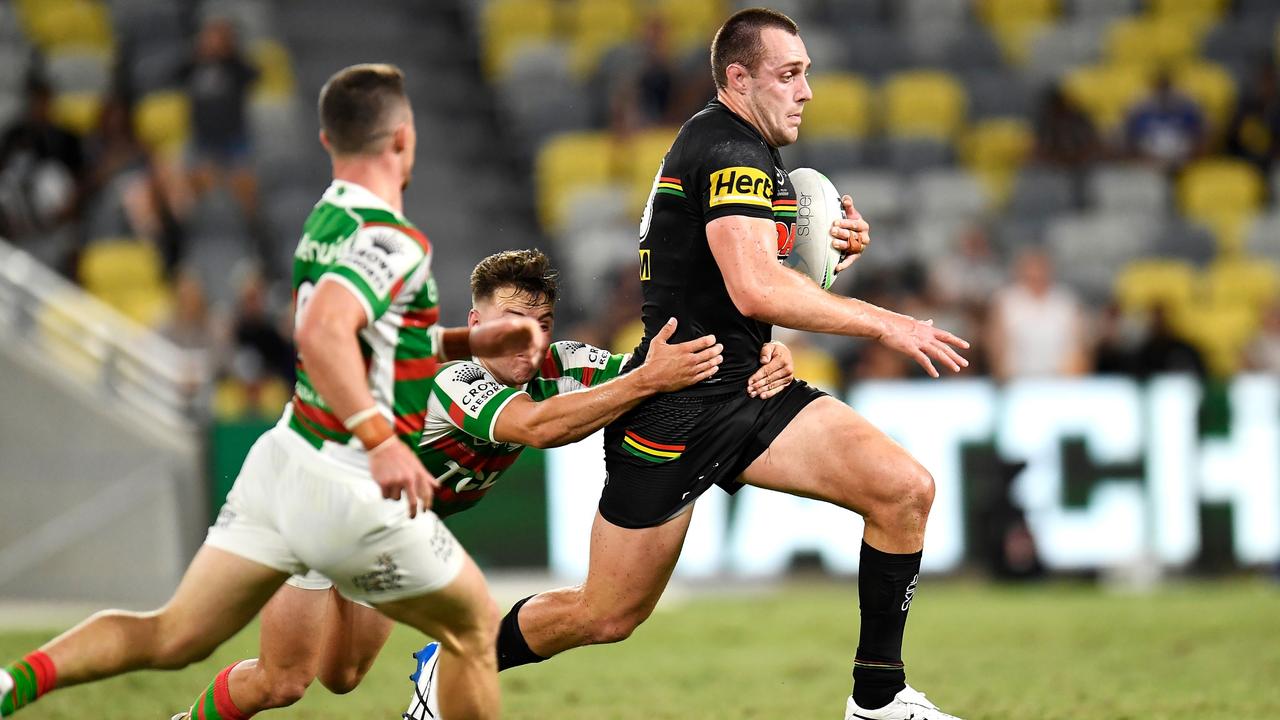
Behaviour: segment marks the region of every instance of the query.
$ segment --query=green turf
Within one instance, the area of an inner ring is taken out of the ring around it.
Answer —
[[[944,708],[970,719],[1038,719],[1280,718],[1280,587],[1260,581],[1178,586],[1147,595],[1116,595],[1085,586],[1064,585],[1012,588],[935,581],[923,583],[913,605],[906,656],[910,680]],[[804,720],[841,717],[852,649],[857,641],[853,585],[820,584],[753,596],[701,597],[660,612],[624,645],[577,650],[551,662],[503,674],[505,717],[517,720],[620,720],[777,718]],[[147,673],[58,692],[18,716],[24,718],[163,719],[194,696],[218,669],[239,655],[252,654],[256,638],[251,628],[202,665],[174,674]],[[414,633],[398,630],[363,686],[348,697],[334,697],[317,687],[300,705],[274,714],[281,718],[398,718],[409,698],[409,652],[421,643]],[[48,638],[49,632],[0,633],[0,657],[11,657]]]

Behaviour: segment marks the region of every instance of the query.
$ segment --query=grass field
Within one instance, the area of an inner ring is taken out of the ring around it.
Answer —
[[[1037,719],[1280,718],[1280,587],[1263,581],[1181,585],[1142,595],[1112,594],[1089,586],[1060,584],[1018,588],[937,581],[923,583],[913,605],[906,650],[909,680],[947,710],[969,719]],[[848,686],[848,667],[858,634],[853,586],[823,583],[732,597],[702,594],[665,606],[626,644],[577,650],[545,664],[503,674],[505,717],[515,720],[840,719]],[[176,673],[143,673],[95,685],[59,691],[18,716],[25,719],[163,720],[193,698],[217,670],[238,657],[254,654],[257,630],[251,627],[201,665]],[[336,698],[317,686],[299,705],[264,717],[398,719],[409,698],[410,652],[422,643],[415,633],[398,630],[363,686],[351,695]],[[51,632],[0,632],[0,658],[12,658],[50,637]]]

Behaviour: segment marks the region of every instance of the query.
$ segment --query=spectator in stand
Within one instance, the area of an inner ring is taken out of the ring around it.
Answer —
[[[236,368],[249,368],[253,371],[245,371],[236,373],[248,378],[274,377],[292,386],[294,380],[295,355],[293,346],[286,333],[281,331],[282,322],[269,311],[267,283],[261,273],[255,268],[244,271],[238,290],[238,297],[234,315],[232,331],[232,365]]]
[[[1094,346],[1093,361],[1093,370],[1095,374],[1131,376],[1136,374],[1136,355],[1146,329],[1136,326],[1132,317],[1126,316],[1118,304],[1112,303],[1105,307],[1099,317],[1097,340]]]
[[[212,377],[213,369],[219,365],[226,350],[227,336],[225,324],[216,320],[208,305],[203,285],[195,273],[188,271],[178,272],[174,286],[173,309],[171,317],[160,329],[161,334],[185,351],[186,373],[193,391]]]
[[[1229,153],[1253,163],[1265,172],[1280,155],[1280,82],[1276,67],[1272,62],[1265,60],[1259,63],[1248,92],[1243,94],[1238,103],[1228,127],[1226,142],[1226,148]]]
[[[152,158],[135,136],[129,106],[122,96],[114,94],[105,99],[97,127],[85,142],[90,169],[86,185],[86,223],[90,237],[127,235],[147,239],[156,245],[165,261],[166,270],[172,273],[182,255],[185,237],[183,220],[190,208],[190,198],[180,177]]]
[[[936,254],[928,259],[928,277],[931,288],[937,295],[938,302],[950,305],[959,305],[968,310],[985,310],[986,304],[1003,283],[1004,271],[1001,261],[992,248],[988,231],[982,224],[974,223],[960,234],[955,251]]]
[[[1060,85],[1054,83],[1044,94],[1035,118],[1035,160],[1041,164],[1071,169],[1079,169],[1101,159],[1104,154],[1104,148],[1099,134],[1091,119],[1062,89]]]
[[[1207,139],[1207,127],[1203,111],[1195,102],[1174,88],[1169,72],[1161,72],[1157,77],[1151,94],[1129,111],[1125,124],[1125,139],[1131,155],[1152,162],[1166,170],[1175,170],[1204,152]]]
[[[25,113],[0,136],[0,234],[15,241],[38,240],[38,245],[29,244],[31,252],[72,276],[74,268],[68,263],[79,240],[75,226],[79,218],[86,166],[82,144],[76,135],[56,125],[52,117],[53,90],[42,78],[32,74],[27,83]]]
[[[1250,370],[1280,376],[1280,302],[1276,302],[1264,313],[1260,330],[1245,350],[1245,367]]]
[[[1164,306],[1157,306],[1152,313],[1150,334],[1136,351],[1134,368],[1136,376],[1140,379],[1146,379],[1154,375],[1168,373],[1191,373],[1203,379],[1207,374],[1206,366],[1198,350],[1175,333],[1171,321],[1171,310]]]
[[[213,18],[202,27],[197,37],[193,61],[184,70],[188,93],[192,102],[193,133],[196,181],[202,191],[223,184],[228,186],[249,219],[254,222],[257,216],[257,182],[250,163],[252,149],[246,110],[249,92],[259,72],[243,58],[233,24],[225,18]]]
[[[644,64],[639,73],[636,84],[639,101],[638,106],[641,124],[645,126],[668,125],[679,122],[679,117],[673,114],[676,89],[676,74],[670,52],[668,32],[665,21],[659,16],[654,16],[645,24],[643,36]]]
[[[1084,318],[1078,299],[1071,290],[1054,282],[1052,265],[1047,253],[1040,248],[1025,249],[1016,260],[1014,283],[998,291],[990,307],[987,338],[992,374],[1001,381],[1019,378],[1077,376],[1089,371],[1084,338]]]

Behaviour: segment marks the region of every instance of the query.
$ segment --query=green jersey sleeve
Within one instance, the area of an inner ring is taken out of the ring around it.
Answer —
[[[425,262],[429,262],[429,246],[424,237],[407,227],[386,223],[367,223],[359,228],[342,251],[334,265],[321,277],[335,279],[345,285],[362,303],[370,323],[382,316],[390,307],[408,278]]]
[[[428,425],[434,420],[443,420],[471,436],[492,442],[497,419],[502,410],[516,395],[523,394],[522,390],[503,385],[482,366],[475,362],[462,361],[445,364],[437,373],[431,385],[431,394],[428,412]]]

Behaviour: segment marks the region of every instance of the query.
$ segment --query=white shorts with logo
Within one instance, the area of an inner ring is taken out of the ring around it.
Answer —
[[[377,604],[426,594],[447,586],[460,573],[466,553],[434,512],[419,513],[413,520],[407,516],[407,501],[387,501],[366,469],[325,457],[283,423],[268,431],[253,445],[219,515],[208,534],[206,544],[295,576],[289,584],[306,589],[325,589],[319,585],[331,579],[343,595],[353,600]]]

